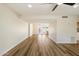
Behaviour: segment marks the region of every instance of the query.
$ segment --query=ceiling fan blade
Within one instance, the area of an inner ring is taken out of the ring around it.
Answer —
[[[72,6],[76,3],[62,3],[70,6]]]
[[[54,10],[59,6],[56,4],[54,8],[53,7],[52,11],[56,11]]]
[[[47,5],[45,4],[49,5],[49,4],[53,5],[54,4],[55,5],[52,10],[53,12],[58,6],[58,4],[54,3],[43,3],[39,5]]]

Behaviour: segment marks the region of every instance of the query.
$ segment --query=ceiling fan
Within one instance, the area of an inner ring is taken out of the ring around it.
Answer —
[[[55,5],[52,10],[53,11],[57,10],[55,9],[61,4],[57,3],[44,3],[40,5],[50,4],[53,5],[54,4]],[[63,4],[71,6],[75,5],[77,3],[61,3]]]

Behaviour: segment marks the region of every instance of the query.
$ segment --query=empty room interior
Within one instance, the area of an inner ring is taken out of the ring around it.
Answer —
[[[0,56],[79,56],[79,3],[60,3],[62,4],[58,3],[0,3]]]

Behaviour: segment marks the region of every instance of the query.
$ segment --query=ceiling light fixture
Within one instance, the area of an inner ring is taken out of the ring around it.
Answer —
[[[79,6],[79,5],[75,4],[77,5],[72,6],[75,8]]]
[[[30,4],[27,5],[29,6],[27,7],[32,8],[32,5]]]

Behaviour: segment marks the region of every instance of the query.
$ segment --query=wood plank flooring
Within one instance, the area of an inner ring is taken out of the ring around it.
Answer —
[[[49,36],[43,35],[34,35],[28,38],[18,45],[9,51],[5,54],[3,55],[6,56],[79,56],[79,44],[58,44],[53,41],[52,40],[47,37]]]

